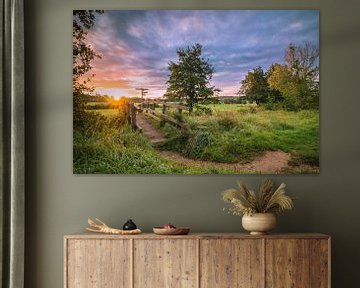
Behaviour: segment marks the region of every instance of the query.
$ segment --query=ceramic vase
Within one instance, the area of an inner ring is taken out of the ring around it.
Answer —
[[[245,230],[249,231],[251,235],[262,235],[275,228],[276,224],[276,218],[274,214],[270,213],[255,213],[251,215],[243,215],[242,220],[242,225]]]

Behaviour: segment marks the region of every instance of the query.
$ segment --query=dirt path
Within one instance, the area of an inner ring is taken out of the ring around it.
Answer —
[[[152,126],[148,121],[144,115],[138,114],[136,118],[137,118],[137,123],[141,126],[142,130],[142,132],[149,140],[152,145],[155,145],[164,142],[166,139],[161,131],[160,131]]]
[[[251,162],[245,164],[239,163],[221,163],[187,158],[176,152],[170,151],[159,151],[160,155],[164,157],[185,165],[214,167],[215,168],[225,168],[232,169],[239,173],[253,173],[274,174],[286,171],[289,167],[288,163],[292,154],[280,151],[268,151],[257,157]],[[164,134],[153,126],[144,115],[138,114],[137,119],[138,124],[141,126],[143,134],[148,138],[152,145],[155,145],[166,141]]]
[[[291,154],[280,151],[267,151],[262,155],[255,158],[252,162],[244,164],[238,163],[222,163],[200,160],[196,160],[187,158],[182,156],[178,153],[170,151],[160,151],[160,155],[166,158],[171,159],[179,163],[187,165],[202,166],[233,169],[237,172],[273,174],[279,173],[285,171],[289,167],[288,162],[291,158]]]

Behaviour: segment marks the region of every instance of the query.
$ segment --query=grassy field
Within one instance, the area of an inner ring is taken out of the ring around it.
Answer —
[[[157,127],[163,131],[166,136],[167,140],[162,146],[157,148],[174,151],[188,158],[223,163],[247,163],[266,151],[283,151],[292,154],[291,164],[295,167],[303,164],[319,167],[319,110],[307,110],[296,112],[292,112],[280,110],[272,111],[262,109],[253,104],[213,104],[206,105],[206,109],[195,109],[191,115],[184,113],[181,118],[190,128],[186,131],[181,131],[166,123],[154,122]],[[161,157],[158,150],[151,146],[148,140],[141,134],[132,130],[127,124],[123,123],[118,127],[113,127],[113,123],[121,123],[113,119],[121,116],[117,109],[103,109],[90,112],[102,114],[110,122],[96,127],[105,127],[98,131],[84,132],[74,131],[74,173],[135,174],[234,174],[233,170],[229,168],[214,168],[213,166],[180,164],[174,161]]]
[[[206,106],[212,110],[212,115],[184,115],[184,121],[189,124],[190,129],[188,137],[184,137],[179,131],[167,125],[163,128],[170,140],[165,144],[164,148],[176,151],[187,157],[220,162],[248,162],[261,152],[279,150],[293,154],[293,164],[307,164],[315,166],[319,166],[319,113],[315,110],[307,110],[296,112],[292,112],[280,110],[274,111],[264,110],[252,105],[238,104],[220,104]]]

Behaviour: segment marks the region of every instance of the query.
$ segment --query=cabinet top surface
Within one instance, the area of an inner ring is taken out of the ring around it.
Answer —
[[[136,235],[115,235],[96,233],[91,233],[86,232],[82,233],[71,234],[63,236],[66,239],[165,239],[163,238],[170,239],[172,238],[177,239],[218,239],[310,239],[328,239],[331,237],[328,235],[317,233],[297,233],[275,234],[257,235],[253,235],[242,233],[190,233],[187,235],[157,235],[153,233],[144,233]]]

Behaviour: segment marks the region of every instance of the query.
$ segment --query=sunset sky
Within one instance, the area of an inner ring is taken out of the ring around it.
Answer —
[[[94,69],[89,73],[95,74],[92,83],[98,93],[111,95],[117,98],[124,96],[138,96],[139,92],[134,89],[140,87],[149,88],[149,96],[162,96],[166,90],[166,83],[169,74],[168,67],[169,61],[177,61],[176,49],[189,46],[199,43],[203,46],[203,56],[215,66],[215,72],[211,84],[222,90],[221,95],[235,95],[247,72],[255,67],[260,66],[267,70],[271,63],[283,63],[284,51],[289,43],[301,44],[307,40],[319,46],[319,10],[215,10],[211,11],[203,10],[180,10],[176,11],[160,10],[133,11],[113,10],[97,16],[95,27],[89,32],[87,42],[103,57],[93,62]]]

